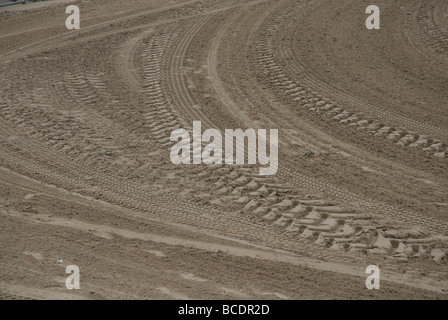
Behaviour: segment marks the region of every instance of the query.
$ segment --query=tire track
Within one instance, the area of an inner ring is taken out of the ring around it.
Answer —
[[[372,217],[366,214],[354,213],[353,209],[341,207],[325,200],[314,200],[318,203],[324,204],[322,208],[306,205],[307,201],[296,196],[287,196],[291,191],[291,187],[280,183],[274,178],[269,179],[257,177],[253,170],[246,168],[227,168],[218,166],[217,169],[197,169],[198,177],[208,177],[211,181],[214,176],[218,177],[213,184],[215,190],[214,194],[202,194],[203,199],[213,204],[223,207],[233,203],[235,208],[239,208],[244,212],[254,215],[266,223],[292,233],[295,237],[299,236],[306,239],[313,239],[316,244],[325,246],[332,249],[349,250],[353,252],[371,249],[375,252],[391,255],[403,260],[407,259],[407,255],[403,258],[402,251],[406,239],[401,239],[396,243],[392,241],[396,248],[391,243],[387,250],[378,249],[378,245],[381,234],[375,231],[374,223],[370,223]],[[174,94],[181,90],[185,91],[179,94],[178,103],[183,103],[184,108],[192,105],[193,98],[185,98],[190,95],[185,85],[181,86],[177,82]],[[170,54],[182,57],[185,49],[179,49]],[[417,254],[423,246],[417,244],[415,252],[408,249],[410,255]],[[200,119],[204,121],[204,115],[200,114]],[[434,243],[436,240],[423,240]],[[200,28],[192,28],[194,32]],[[402,242],[400,249],[397,245]],[[201,20],[196,24],[202,24]],[[329,210],[331,214],[324,211]]]
[[[38,172],[42,181],[52,182],[70,189],[86,190],[96,186],[101,193],[94,195],[109,202],[141,213],[141,216],[156,214],[172,221],[196,226],[222,234],[233,235],[252,242],[303,253],[314,257],[340,261],[359,262],[365,258],[355,254],[378,251],[380,255],[388,255],[403,260],[429,250],[437,240],[430,234],[393,234],[388,229],[382,231],[380,222],[366,213],[379,209],[383,213],[400,218],[401,211],[391,207],[382,207],[372,202],[365,202],[363,209],[351,208],[350,202],[358,199],[357,195],[347,194],[335,187],[326,185],[285,167],[278,177],[261,177],[256,174],[257,167],[240,167],[212,166],[195,168],[189,173],[199,181],[206,180],[211,186],[207,192],[196,196],[201,202],[187,201],[156,189],[143,189],[140,184],[118,175],[109,162],[105,172],[103,162],[90,162],[97,157],[93,153],[120,152],[127,142],[139,137],[111,120],[111,112],[117,112],[117,106],[108,104],[113,97],[99,75],[94,73],[82,74],[78,72],[63,74],[65,87],[80,114],[78,118],[59,114],[50,108],[51,104],[39,88],[35,88],[30,99],[35,101],[32,113],[11,113],[16,107],[16,100],[0,104],[1,112],[7,123],[0,120],[1,149],[0,163],[31,176]],[[142,91],[146,98],[142,117],[156,143],[165,151],[170,145],[169,132],[179,127],[190,129],[184,120],[192,115],[213,128],[216,124],[195,108],[195,97],[190,95],[182,70],[186,52],[194,43],[195,36],[203,31],[216,14],[210,14],[195,20],[183,33],[177,25],[156,35],[144,34],[137,40],[131,40],[124,48],[126,65],[119,72],[136,90],[140,88],[135,73],[128,73],[138,46],[143,43],[141,54],[144,59]],[[329,200],[305,198],[295,189],[298,185],[304,190],[318,191],[326,188],[337,197],[344,199],[341,204]],[[26,127],[31,118],[42,109],[46,110],[36,122],[43,124],[42,128]],[[439,221],[424,220],[431,230],[447,230]],[[67,136],[62,136],[57,130],[66,131],[65,121],[73,121]],[[416,218],[414,214],[403,213],[408,220]],[[72,149],[79,150],[80,157],[73,157]],[[92,150],[75,149],[87,145],[92,146]],[[131,164],[125,172],[139,170]],[[172,90],[172,96],[166,95],[166,86]],[[217,50],[220,41],[215,41],[213,48]],[[88,132],[86,141],[78,139]],[[134,115],[130,121],[138,122],[139,118]],[[283,181],[292,181],[293,187]],[[76,131],[85,130],[80,134]]]
[[[408,12],[408,18],[407,27],[411,32],[409,33],[418,45],[420,47],[431,50],[441,55],[446,56],[448,52],[448,25],[446,22],[448,14],[448,6],[446,1],[435,1],[431,0],[425,1],[420,0],[414,8]]]
[[[307,73],[305,67],[293,59],[289,48],[283,43],[275,41],[279,34],[287,32],[289,24],[283,25],[283,21],[291,21],[290,16],[304,15],[309,10],[315,10],[317,4],[308,3],[304,6],[293,5],[285,11],[272,22],[265,31],[264,36],[257,43],[259,54],[258,60],[262,68],[268,72],[269,83],[275,86],[291,99],[291,103],[300,108],[305,108],[318,116],[331,118],[344,125],[357,128],[361,131],[365,131],[375,136],[395,143],[400,146],[421,149],[432,154],[437,157],[446,158],[448,147],[446,143],[428,134],[423,134],[403,129],[397,126],[393,126],[376,119],[367,117],[363,113],[374,111],[379,119],[384,118],[394,123],[403,123],[407,126],[418,128],[424,132],[445,138],[448,137],[448,130],[431,126],[360,102],[342,93],[336,93],[328,86]],[[279,48],[280,59],[283,63],[287,61],[295,61],[294,65],[290,63],[285,64],[291,71],[284,71],[277,60],[274,48]],[[324,97],[330,92],[338,98],[347,108]],[[293,79],[286,75],[292,71],[295,75]],[[300,77],[300,81],[294,80]]]

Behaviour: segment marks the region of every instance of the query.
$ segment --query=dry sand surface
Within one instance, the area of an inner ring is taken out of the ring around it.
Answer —
[[[81,30],[67,30],[65,26],[67,1],[51,1],[0,8],[0,299],[446,299],[448,295],[448,1],[429,0],[378,0],[375,4],[381,8],[381,30],[367,30],[365,9],[371,1],[357,0],[150,0],[73,0],[81,11]],[[171,131],[181,128],[191,130],[193,121],[202,121],[202,129],[279,129],[279,166],[276,175],[260,176],[258,165],[175,165],[170,161]],[[366,289],[366,266],[379,265],[381,278],[379,291]],[[68,291],[65,286],[67,265],[79,266],[81,289]]]

